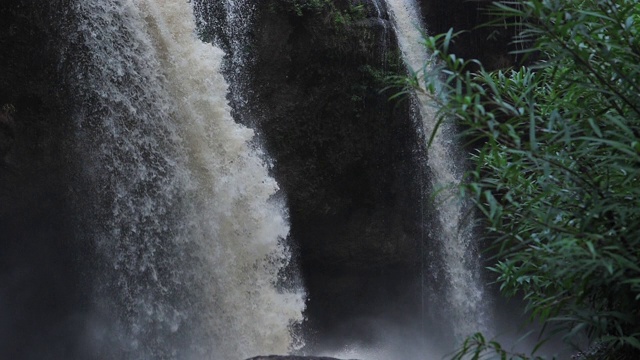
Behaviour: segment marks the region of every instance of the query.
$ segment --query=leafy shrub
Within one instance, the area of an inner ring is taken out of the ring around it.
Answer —
[[[518,27],[520,31],[514,42],[528,61],[526,66],[487,72],[478,61],[465,61],[446,51],[455,35],[452,31],[424,40],[434,55],[434,62],[409,80],[408,87],[428,92],[441,106],[438,121],[453,121],[463,129],[462,136],[474,150],[472,157],[475,167],[470,171],[465,190],[475,201],[482,214],[497,257],[493,269],[504,295],[523,295],[532,318],[557,325],[549,336],[563,336],[569,343],[586,334],[596,350],[584,358],[640,360],[640,4],[635,0],[533,0],[497,2],[494,9],[498,22]],[[455,358],[493,353],[500,358],[526,359],[525,355],[508,355],[498,344],[485,341],[481,334],[467,340]]]
[[[330,14],[329,18],[334,26],[349,26],[355,21],[366,18],[366,10],[364,4],[344,2],[349,6],[341,10],[334,0],[275,0],[270,3],[270,8],[272,12],[283,11],[287,11],[293,13],[297,16],[301,17],[310,14],[319,14],[323,12]]]

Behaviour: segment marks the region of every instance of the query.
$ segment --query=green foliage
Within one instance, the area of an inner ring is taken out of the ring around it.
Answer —
[[[516,360],[542,360],[542,357],[535,357],[531,358],[526,355],[513,353],[503,348],[501,344],[495,341],[488,341],[481,333],[476,333],[465,340],[459,350],[452,356],[452,360],[465,360],[470,358],[474,360],[479,359],[489,359],[493,358],[503,360],[509,359]]]
[[[7,115],[12,115],[16,113],[16,109],[14,105],[9,103],[2,105],[2,112],[6,114]]]
[[[290,10],[298,16],[302,16],[308,13],[318,13],[327,8],[333,6],[333,0],[277,0],[279,1],[274,1],[270,4],[271,8],[271,11],[275,12],[278,10],[284,10],[282,9]]]
[[[300,17],[310,14],[317,14],[324,13],[328,14],[328,18],[333,26],[349,26],[355,21],[366,18],[366,10],[364,4],[354,3],[349,3],[347,7],[342,9],[332,0],[278,0],[271,2],[270,7],[271,11],[275,12],[284,10],[289,11]]]
[[[355,21],[360,20],[365,18],[366,16],[364,5],[360,4],[358,5],[350,5],[348,9],[345,10],[333,9],[333,24],[337,26],[347,26]]]
[[[389,89],[388,84],[398,78],[396,74],[399,72],[404,70],[404,64],[400,49],[386,51],[385,54],[384,64],[382,67],[378,66],[366,65],[361,66],[358,70],[369,78],[373,79],[376,87],[385,90]]]
[[[529,59],[528,66],[487,72],[479,62],[461,60],[447,50],[454,36],[452,31],[425,40],[436,60],[433,71],[421,72],[408,81],[409,87],[423,89],[443,104],[438,121],[454,121],[464,129],[462,136],[476,150],[472,156],[476,167],[470,171],[466,190],[485,217],[489,236],[498,255],[493,269],[504,295],[523,295],[532,318],[555,326],[551,336],[563,336],[569,343],[584,335],[600,350],[583,358],[640,360],[640,14],[640,5],[634,0],[534,0],[530,1],[502,1],[496,4],[495,13],[501,23],[517,26],[521,32],[515,40],[520,53]],[[527,357],[500,352],[499,345],[474,336],[466,341],[456,360],[492,351],[500,359]],[[471,63],[481,70],[470,73]]]

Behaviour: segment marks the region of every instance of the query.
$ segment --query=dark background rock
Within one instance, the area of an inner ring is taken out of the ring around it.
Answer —
[[[371,4],[366,4],[361,17],[352,16],[346,23],[335,22],[343,14],[350,14],[351,1],[334,1],[334,6],[296,14],[282,1],[263,1],[258,7],[252,42],[255,59],[247,74],[255,97],[250,109],[268,153],[274,160],[273,173],[286,194],[291,223],[291,238],[295,245],[309,297],[306,314],[308,321],[304,326],[309,351],[327,346],[338,347],[359,341],[375,342],[378,335],[371,322],[381,318],[407,321],[419,311],[421,215],[421,189],[424,170],[417,154],[423,153],[421,137],[409,115],[409,102],[396,102],[387,100],[393,91],[379,92],[385,85],[382,76],[404,72],[394,35],[387,18],[378,19]]]
[[[83,312],[88,294],[84,286],[80,263],[83,247],[73,234],[73,224],[67,195],[66,168],[63,151],[68,134],[65,128],[68,124],[59,78],[54,20],[65,18],[54,13],[54,9],[64,9],[60,1],[2,0],[0,4],[0,106],[8,104],[15,108],[9,125],[6,118],[0,125],[1,136],[9,135],[13,143],[3,151],[0,170],[0,359],[68,359],[83,358],[79,354],[84,328]]]

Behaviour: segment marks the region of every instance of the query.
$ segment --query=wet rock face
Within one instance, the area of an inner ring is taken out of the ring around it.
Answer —
[[[309,297],[305,329],[310,343],[328,333],[338,337],[344,335],[345,344],[351,338],[367,338],[370,326],[361,319],[384,316],[395,317],[395,312],[414,311],[418,301],[417,286],[421,224],[420,201],[423,170],[417,154],[422,153],[422,141],[409,115],[409,103],[388,101],[393,91],[379,92],[385,87],[384,76],[404,72],[392,27],[384,9],[377,9],[372,2],[333,1],[321,7],[296,9],[291,0],[271,0],[258,2],[248,46],[251,50],[251,62],[245,67],[247,103],[238,111],[251,127],[256,128],[269,156],[274,159],[273,172],[286,196],[291,219],[291,234]]]
[[[294,237],[299,243],[304,263],[327,269],[345,268],[364,270],[415,262],[415,242],[411,239],[417,228],[411,207],[417,205],[408,198],[415,187],[415,165],[412,153],[417,150],[419,141],[408,115],[408,109],[388,101],[392,92],[378,93],[386,85],[372,72],[389,73],[400,71],[399,60],[390,24],[384,19],[369,17],[349,20],[347,24],[335,24],[335,13],[348,10],[337,10],[299,15],[280,12],[266,5],[260,10],[255,29],[256,62],[251,71],[251,87],[257,95],[257,102],[253,108],[270,155],[275,159],[275,174],[288,197]]]
[[[387,100],[394,91],[378,92],[387,85],[380,79],[385,74],[401,74],[405,71],[397,49],[395,35],[382,2],[337,0],[325,7],[295,6],[306,2],[291,0],[269,0],[258,4],[247,48],[251,49],[251,63],[245,68],[250,99],[239,112],[248,113],[242,119],[258,130],[270,156],[275,160],[274,173],[288,198],[294,240],[299,244],[301,260],[306,272],[370,272],[397,267],[411,267],[419,260],[416,255],[416,237],[420,234],[422,218],[416,215],[421,211],[421,188],[426,181],[419,157],[423,140],[410,119],[408,103],[395,103]],[[484,8],[491,1],[469,2],[462,0],[419,0],[430,33],[440,33],[450,28],[471,29],[487,19]],[[452,50],[466,57],[480,57],[492,67],[500,65],[506,51],[504,39],[489,41],[484,30],[458,38]]]

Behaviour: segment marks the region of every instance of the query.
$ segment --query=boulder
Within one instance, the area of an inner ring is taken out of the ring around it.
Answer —
[[[271,355],[269,356],[259,356],[248,359],[246,360],[342,360],[340,359],[333,358],[327,357],[303,356],[294,356],[296,355],[286,356]],[[355,359],[350,359],[353,360]]]

